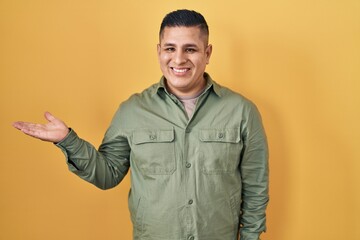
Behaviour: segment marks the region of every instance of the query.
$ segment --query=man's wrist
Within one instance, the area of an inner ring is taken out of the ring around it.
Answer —
[[[54,142],[55,145],[59,145],[60,144],[67,139],[70,134],[72,131],[72,129],[71,128],[67,128],[66,134],[64,134],[64,136],[60,141]]]

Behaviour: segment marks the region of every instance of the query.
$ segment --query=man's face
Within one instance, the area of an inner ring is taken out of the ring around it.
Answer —
[[[168,90],[177,96],[192,96],[196,94],[204,88],[206,84],[206,82],[203,76],[206,66],[209,62],[212,50],[212,46],[207,44],[207,36],[201,32],[200,28],[196,27],[165,27],[161,36],[160,42],[157,47],[160,66],[162,72],[167,81],[166,84]]]

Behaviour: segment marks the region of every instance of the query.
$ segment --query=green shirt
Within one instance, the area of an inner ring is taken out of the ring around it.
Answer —
[[[129,195],[129,208],[134,229],[133,233],[134,239],[159,240],[236,240],[240,232],[241,240],[257,240],[261,232],[265,230],[265,211],[268,201],[268,154],[266,138],[259,114],[254,104],[242,96],[215,83],[206,72],[207,87],[200,96],[193,115],[189,120],[180,100],[165,90],[164,78],[139,94],[135,94],[121,104],[112,121],[98,150],[82,139],[72,130],[64,140],[57,144],[65,153],[70,170],[83,179],[102,189],[109,189],[119,184],[131,167],[131,189]]]

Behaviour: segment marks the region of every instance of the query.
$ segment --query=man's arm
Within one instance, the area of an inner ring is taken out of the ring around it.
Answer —
[[[244,150],[241,162],[240,168],[242,179],[242,213],[240,221],[240,232],[241,240],[257,240],[262,232],[266,230],[266,216],[265,211],[269,200],[268,191],[268,148],[265,133],[262,124],[260,115],[255,106],[250,111],[248,120],[244,129],[243,135],[244,143]]]
[[[14,122],[13,126],[28,135],[41,140],[55,143],[62,150],[66,157],[69,170],[85,180],[102,189],[107,189],[116,186],[125,176],[129,168],[129,162],[128,157],[130,152],[130,148],[126,138],[118,135],[117,131],[115,131],[110,127],[104,139],[102,144],[98,150],[88,142],[80,138],[73,130],[69,129],[63,121],[46,112],[45,117],[49,122],[45,124],[38,124],[26,122]]]

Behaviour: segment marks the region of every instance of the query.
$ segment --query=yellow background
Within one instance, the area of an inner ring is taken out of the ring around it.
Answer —
[[[213,56],[207,70],[217,82],[245,95],[256,103],[262,114],[270,145],[271,200],[268,209],[268,232],[261,237],[266,240],[336,240],[360,240],[360,50],[360,0],[334,0],[294,1],[290,0],[254,1],[237,0],[215,1],[136,0],[132,1],[104,0],[0,0],[0,132],[1,136],[0,187],[0,239],[54,240],[61,239],[107,240],[130,239],[132,229],[127,208],[128,178],[113,190],[101,191],[68,172],[62,152],[50,143],[45,143],[26,136],[11,127],[12,122],[18,120],[44,122],[42,112],[49,110],[77,131],[80,136],[98,146],[109,123],[120,102],[158,81],[161,75],[157,62],[156,49],[158,29],[163,16],[170,11],[182,8],[194,9],[204,14],[210,27],[210,41],[213,45]]]

